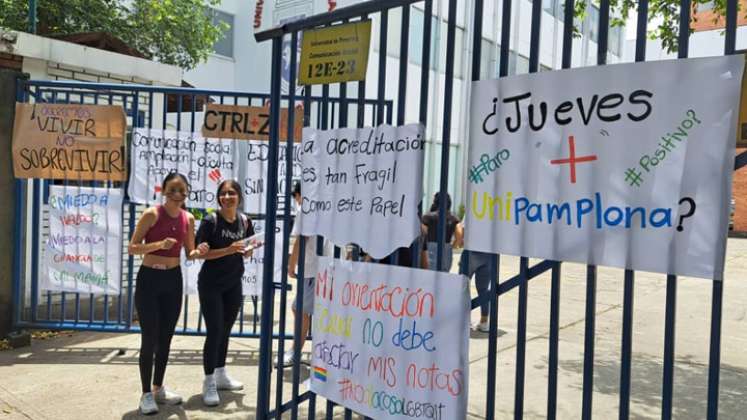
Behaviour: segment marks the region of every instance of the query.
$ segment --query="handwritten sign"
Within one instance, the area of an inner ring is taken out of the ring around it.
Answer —
[[[302,32],[303,36],[299,74],[299,85],[305,85],[322,84],[365,80],[370,43],[371,20],[339,25]]]
[[[715,279],[722,279],[728,221],[740,87],[744,65],[742,56],[612,65],[473,82],[471,107],[466,244],[467,249]],[[498,164],[484,161],[482,156],[499,157],[505,157]]]
[[[311,391],[371,418],[422,419],[463,419],[466,415],[468,390],[469,294],[467,278],[460,275],[377,264],[341,261],[322,256],[316,280],[314,314],[312,320],[313,348],[311,366]]]
[[[14,174],[15,178],[32,178],[113,181],[124,181],[126,177],[124,142],[126,123],[124,112],[120,106],[75,104],[17,103],[15,117],[12,143]]]
[[[265,247],[263,246],[254,250],[252,257],[246,258],[244,260],[245,271],[242,277],[242,291],[244,296],[261,296]],[[187,260],[182,253],[182,271],[184,287],[183,286],[184,294],[189,295],[198,295],[198,279],[200,270],[202,266],[202,260]],[[283,221],[277,221],[275,235],[275,278],[279,278],[281,274],[282,262],[283,236]],[[263,233],[265,225],[264,220],[252,220],[253,226],[256,233]],[[199,230],[199,221],[196,221],[195,231]]]
[[[169,130],[135,128],[132,135],[130,179],[128,193],[133,202],[150,205],[161,202],[161,182],[168,173],[177,171],[188,177],[191,189],[186,205],[192,208],[217,208],[217,187],[223,179],[237,179],[242,186],[244,196],[243,211],[252,214],[264,213],[266,199],[269,146],[267,142],[251,140],[230,140],[206,138],[196,132],[180,132]],[[286,155],[286,147],[280,147],[278,162],[278,190],[281,195],[285,193]],[[296,178],[301,176],[300,153],[300,144],[294,144],[293,149],[293,176]]]
[[[425,140],[423,134],[423,126],[418,123],[396,127],[382,125],[376,128],[342,129],[324,131],[305,128],[302,146],[302,201],[301,210],[304,215],[300,227],[302,235],[321,235],[336,244],[356,243],[375,258],[383,258],[399,247],[409,246],[420,233],[418,206],[422,196],[422,176]]]
[[[118,189],[50,185],[49,190],[48,206],[49,210],[49,232],[44,249],[43,266],[40,287],[44,290],[101,294],[118,294],[120,289],[121,275],[121,262],[123,241],[122,228],[122,191]]]
[[[269,140],[270,115],[269,108],[265,107],[208,104],[202,129],[202,133],[204,137],[231,139],[264,140]],[[303,124],[303,107],[299,105],[294,111],[294,138],[296,142],[300,142]],[[281,141],[287,141],[288,135],[288,119],[289,113],[288,109],[282,109],[280,117],[280,128],[279,137]]]

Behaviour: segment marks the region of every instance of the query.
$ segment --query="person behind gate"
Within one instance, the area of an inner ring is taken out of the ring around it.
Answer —
[[[205,376],[203,384],[203,403],[208,406],[216,406],[221,402],[217,390],[229,390],[234,391],[243,389],[243,384],[229,377],[225,368],[229,337],[243,301],[242,284],[242,276],[244,272],[244,258],[252,256],[254,246],[246,244],[245,240],[255,234],[251,218],[239,211],[243,198],[240,184],[234,180],[224,180],[219,184],[217,192],[219,210],[206,217],[202,222],[197,234],[198,240],[207,242],[211,250],[204,256],[206,260],[202,266],[198,278],[198,287],[201,310],[205,321],[207,333],[203,351],[203,365]]]
[[[297,294],[291,308],[295,317],[300,316],[296,312],[296,301],[301,298],[302,310],[301,335],[294,338],[294,344],[283,355],[279,354],[275,364],[276,368],[290,366],[296,363],[294,350],[303,348],[311,326],[311,316],[314,306],[315,280],[319,264],[319,258],[317,254],[317,248],[318,236],[305,237],[304,261],[299,262],[300,255],[301,221],[303,214],[301,207],[302,198],[301,191],[301,184],[297,182],[293,185],[292,195],[296,203],[296,214],[291,236],[295,239],[293,247],[288,263],[288,277],[297,279],[297,269],[299,264],[303,264],[303,279],[298,278],[298,283],[303,282],[304,288],[302,297]],[[323,253],[326,253],[326,246],[323,246]]]
[[[135,304],[141,329],[141,344],[139,362],[142,391],[139,408],[142,414],[153,414],[159,411],[157,404],[180,404],[183,398],[163,387],[163,382],[170,349],[170,345],[180,313],[182,302],[182,274],[180,266],[180,254],[183,246],[189,259],[199,258],[208,252],[209,246],[204,242],[195,248],[194,217],[185,208],[184,204],[189,192],[189,184],[185,176],[174,172],[166,176],[161,187],[165,200],[164,204],[146,209],[137,224],[127,251],[133,255],[144,255],[136,280]]]

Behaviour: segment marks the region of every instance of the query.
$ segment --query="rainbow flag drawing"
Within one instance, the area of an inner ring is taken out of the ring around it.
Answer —
[[[315,366],[313,368],[313,372],[315,379],[320,380],[318,381],[326,382],[327,380],[327,370],[321,367]]]

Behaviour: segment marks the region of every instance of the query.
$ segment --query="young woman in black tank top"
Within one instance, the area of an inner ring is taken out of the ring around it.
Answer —
[[[226,373],[225,365],[230,333],[243,301],[241,278],[244,272],[244,258],[251,256],[253,248],[245,246],[245,239],[255,234],[251,220],[239,210],[243,201],[240,184],[233,180],[224,180],[218,187],[217,195],[220,209],[203,220],[197,234],[197,240],[207,242],[210,247],[198,277],[198,287],[201,309],[205,321],[207,333],[203,351],[203,364],[205,376],[203,387],[203,403],[208,406],[215,406],[221,402],[217,390],[243,390],[243,384],[230,378]]]

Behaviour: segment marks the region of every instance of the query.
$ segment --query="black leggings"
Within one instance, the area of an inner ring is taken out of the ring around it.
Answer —
[[[139,359],[141,382],[143,392],[151,392],[151,377],[155,386],[162,386],[169,355],[171,342],[180,313],[182,302],[182,275],[180,267],[167,270],[159,270],[147,267],[141,266],[137,276],[135,296],[135,304],[141,328],[141,345]],[[155,352],[155,372],[152,366]]]
[[[203,366],[205,375],[211,375],[216,368],[224,367],[227,355],[229,336],[243,302],[242,287],[241,281],[232,282],[225,286],[210,284],[211,280],[198,282],[199,298],[202,312],[205,322],[207,332],[203,350]]]

